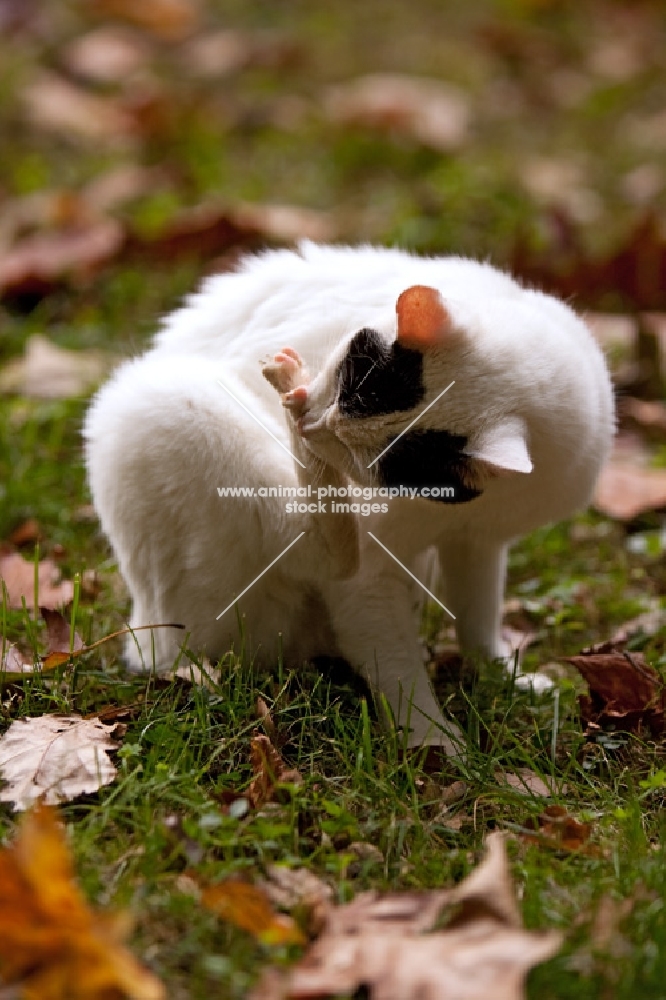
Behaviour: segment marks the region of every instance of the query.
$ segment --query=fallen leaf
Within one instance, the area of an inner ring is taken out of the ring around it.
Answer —
[[[438,150],[449,151],[462,145],[468,136],[470,113],[469,101],[465,93],[455,86],[431,79],[423,79],[395,74],[370,74],[347,83],[327,88],[324,97],[324,109],[331,120],[342,125],[361,125],[399,134],[405,134],[425,145]]]
[[[276,736],[276,727],[274,722],[268,705],[262,697],[258,695],[256,702],[256,715],[261,722],[269,739],[274,740]]]
[[[568,300],[572,298],[580,308],[603,308],[610,296],[627,309],[663,311],[666,307],[666,243],[661,220],[652,208],[648,209],[618,247],[604,257],[591,257],[581,236],[582,228],[578,229],[560,206],[555,206],[543,215],[551,233],[546,249],[540,253],[521,235],[515,242],[510,271],[523,280]]]
[[[329,242],[335,240],[338,234],[336,223],[332,215],[320,211],[287,204],[251,203],[242,203],[231,209],[231,217],[240,228],[272,240],[283,242],[295,242],[301,239],[309,239],[316,242]]]
[[[123,19],[149,31],[165,41],[178,41],[190,35],[198,26],[200,19],[200,7],[196,0],[142,0],[139,4],[132,0],[94,0],[92,6],[103,15]]]
[[[26,340],[24,356],[9,363],[0,372],[0,393],[17,393],[31,398],[52,399],[70,398],[85,394],[98,383],[110,366],[110,359],[97,350],[71,350],[59,347],[37,333]]]
[[[17,987],[23,1000],[104,1000],[111,996],[133,1000],[165,1000],[166,994],[162,984],[138,963],[121,942],[130,928],[124,916],[96,913],[90,909],[75,880],[73,866],[62,827],[54,810],[40,805],[23,817],[14,842],[0,850],[0,960],[3,984]]]
[[[557,794],[561,791],[553,779],[546,780],[528,768],[519,768],[515,773],[509,772],[496,772],[495,777],[499,784],[505,784],[521,793],[536,797],[550,797]]]
[[[234,248],[241,247],[247,250],[256,249],[262,244],[259,235],[254,229],[249,231],[237,222],[232,211],[216,202],[205,202],[178,212],[159,232],[148,235],[135,233],[128,238],[127,252],[140,260],[172,261],[190,257],[207,260]]]
[[[267,866],[267,878],[259,883],[273,906],[286,911],[297,911],[300,925],[304,927],[309,937],[315,937],[323,928],[328,906],[332,900],[333,892],[329,885],[307,868],[293,868],[286,865],[271,864]]]
[[[210,661],[205,658],[201,666],[194,663],[189,662],[181,664],[177,667],[172,676],[204,688],[211,691],[215,691],[221,680],[221,670],[211,665]]]
[[[621,932],[621,924],[632,913],[640,896],[636,894],[622,900],[617,900],[605,893],[598,901],[592,925],[590,929],[590,943],[597,950],[610,952],[616,960],[620,954],[629,955],[632,949],[629,941]]]
[[[565,807],[557,805],[547,806],[538,817],[534,825],[535,833],[521,833],[521,838],[527,841],[556,849],[581,852],[594,856],[598,856],[599,852],[595,847],[586,846],[592,831],[592,824],[580,822],[570,815]]]
[[[463,799],[467,794],[469,790],[469,784],[462,780],[457,780],[452,783],[441,788],[438,796],[440,804],[447,806],[459,801]]]
[[[0,791],[0,801],[12,802],[16,811],[26,809],[40,799],[49,804],[70,800],[80,795],[97,791],[100,787],[113,781],[117,772],[107,754],[118,747],[111,739],[115,726],[106,727],[97,718],[85,719],[76,715],[65,716],[46,715],[38,717],[25,717],[14,722],[0,740],[0,773],[9,786]]]
[[[598,479],[593,503],[597,509],[608,516],[619,520],[628,521],[647,511],[659,510],[666,507],[666,468],[650,468],[617,453],[603,467]]]
[[[632,354],[635,348],[637,333],[637,322],[634,316],[622,314],[586,312],[583,317],[598,344],[608,353],[619,350],[627,354]]]
[[[139,630],[167,627],[171,628],[184,629],[183,625],[172,623],[159,624],[129,627],[109,634],[87,645],[82,644],[70,651],[69,645],[65,651],[53,650],[43,657],[42,664],[42,670],[51,670],[71,660],[91,651],[109,641],[120,636],[132,633]]]
[[[662,442],[666,436],[666,404],[660,400],[645,400],[634,398],[630,396],[622,396],[618,401],[618,415],[621,425],[640,429],[650,438]]]
[[[193,75],[212,78],[220,78],[234,74],[249,65],[252,53],[252,37],[246,32],[234,29],[228,29],[220,31],[207,32],[190,40],[180,51],[182,66]]]
[[[640,652],[612,652],[592,652],[566,658],[583,676],[590,688],[590,695],[579,698],[582,720],[588,735],[605,729],[639,733],[646,728],[653,737],[658,737],[664,731],[664,713],[666,706],[666,695],[661,677]]]
[[[89,280],[101,267],[117,257],[125,244],[125,234],[120,221],[110,218],[99,218],[57,231],[36,233],[23,238],[0,256],[0,296],[19,295],[43,296],[66,282],[80,283]]]
[[[226,77],[249,67],[276,70],[283,70],[291,67],[300,60],[302,53],[301,47],[297,40],[280,32],[267,31],[261,32],[246,32],[234,29],[226,29],[218,31],[209,31],[191,40],[182,47],[180,54],[183,67],[191,74],[199,77],[216,78]]]
[[[250,933],[264,944],[272,945],[301,944],[305,943],[305,938],[295,922],[292,918],[275,912],[265,891],[261,888],[239,879],[229,879],[223,882],[203,888],[201,894],[201,903],[221,918]]]
[[[24,559],[19,553],[0,552],[0,578],[4,583],[7,593],[8,607],[18,609],[22,608],[24,600],[29,610],[38,606],[53,609],[69,604],[73,600],[74,586],[71,581],[60,581],[60,568],[50,559],[41,560],[37,565],[37,581],[38,593],[35,595],[35,562]]]
[[[155,192],[156,188],[166,179],[166,174],[158,168],[150,168],[132,163],[123,163],[100,174],[87,183],[79,193],[88,215],[100,216],[117,209],[134,200]]]
[[[40,613],[46,625],[47,633],[47,655],[55,652],[70,655],[70,653],[84,650],[84,642],[75,631],[72,636],[71,626],[59,612],[40,606]]]
[[[529,159],[521,166],[520,177],[526,189],[537,201],[547,204],[556,204],[566,211],[569,217],[577,222],[589,224],[598,218],[602,211],[603,207],[599,194],[586,180],[581,164],[571,159],[555,159],[551,157],[540,157]]]
[[[0,673],[5,676],[0,676],[0,681],[5,682],[13,680],[12,675],[30,674],[34,672],[34,657],[28,655],[21,651],[18,646],[12,643],[6,643],[4,646],[4,652],[0,661]],[[0,652],[2,649],[2,644],[0,644]]]
[[[381,894],[366,891],[344,906],[329,906],[323,933],[294,966],[281,976],[274,968],[263,975],[251,996],[252,1000],[302,1000],[341,994],[350,995],[363,987],[372,1000],[487,1000],[520,1000],[524,995],[524,982],[530,968],[552,956],[559,948],[563,937],[557,932],[530,932],[523,929],[512,888],[503,835],[491,834],[487,840],[487,857],[457,888],[431,891]],[[442,931],[430,931],[446,906],[451,919]]]
[[[25,87],[22,96],[28,118],[35,127],[57,133],[69,138],[108,145],[126,146],[135,138],[136,124],[132,115],[126,111],[115,97],[94,94],[52,72],[43,71]]]
[[[117,25],[105,24],[73,40],[66,48],[62,55],[64,64],[70,72],[96,83],[108,84],[122,83],[143,69],[149,61],[152,53],[146,39],[129,30]]]
[[[298,771],[289,769],[267,735],[257,735],[251,739],[251,760],[254,777],[248,789],[247,796],[252,807],[258,809],[273,797],[278,783],[297,784],[303,780]]]
[[[41,530],[38,522],[33,518],[29,518],[12,531],[8,538],[9,543],[17,547],[39,540],[41,534]]]

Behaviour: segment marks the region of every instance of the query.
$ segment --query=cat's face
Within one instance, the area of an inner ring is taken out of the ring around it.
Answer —
[[[415,286],[401,295],[397,305],[398,334],[364,328],[354,334],[308,387],[307,405],[298,425],[308,448],[362,485],[453,488],[437,497],[440,502],[467,503],[480,495],[488,479],[512,466],[503,461],[494,442],[495,457],[489,463],[480,452],[477,432],[485,425],[482,410],[483,390],[467,331],[456,328],[437,291]],[[529,459],[525,450],[524,468],[513,461],[513,471],[529,472]],[[516,424],[509,425],[509,434],[516,438]],[[492,397],[488,398],[488,408],[492,410]]]

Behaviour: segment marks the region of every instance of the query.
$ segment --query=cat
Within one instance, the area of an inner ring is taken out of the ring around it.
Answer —
[[[453,756],[460,751],[461,735],[454,721],[445,717],[433,693],[419,642],[420,607],[434,551],[439,564],[439,602],[453,618],[461,649],[493,659],[509,655],[500,625],[509,544],[539,526],[567,517],[588,502],[614,433],[614,398],[604,357],[581,319],[563,302],[520,284],[491,265],[460,257],[421,258],[397,249],[330,247],[305,243],[296,250],[276,250],[243,259],[236,272],[209,277],[184,306],[167,317],[147,354],[123,363],[93,401],[84,426],[89,480],[94,503],[133,599],[131,626],[177,621],[187,628],[189,648],[219,658],[232,647],[270,666],[279,654],[295,666],[319,656],[342,657],[362,673],[410,747],[434,743]],[[135,632],[125,651],[130,668],[166,670],[181,656],[182,635],[172,629]],[[230,496],[234,489],[254,490],[254,496]]]

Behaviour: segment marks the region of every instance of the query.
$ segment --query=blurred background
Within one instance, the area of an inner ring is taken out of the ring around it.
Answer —
[[[574,298],[582,307],[660,309],[666,304],[666,273],[662,226],[666,194],[666,5],[652,0],[468,0],[338,0],[328,4],[301,0],[0,0],[0,287],[5,355],[19,348],[25,330],[15,320],[39,308],[41,321],[84,322],[83,340],[136,337],[136,329],[110,330],[111,313],[142,301],[155,312],[171,304],[203,272],[230,266],[239,251],[299,238],[397,244],[425,253],[455,252],[486,257]]]

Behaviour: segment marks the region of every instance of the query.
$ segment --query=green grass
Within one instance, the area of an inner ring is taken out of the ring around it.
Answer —
[[[433,888],[459,880],[477,863],[485,833],[499,827],[514,832],[539,814],[547,800],[526,797],[498,783],[495,772],[528,767],[560,789],[553,799],[592,824],[597,856],[554,851],[516,839],[509,848],[526,924],[565,931],[563,952],[530,975],[529,995],[542,1000],[666,997],[666,955],[663,746],[632,738],[585,744],[577,711],[578,681],[572,672],[561,683],[557,720],[553,698],[520,693],[497,667],[486,664],[466,687],[442,673],[436,687],[467,733],[467,758],[434,778],[423,773],[418,759],[404,760],[352,681],[283,663],[264,674],[229,655],[214,689],[125,675],[115,639],[48,678],[35,677],[2,688],[2,728],[18,717],[53,712],[91,713],[111,704],[130,706],[115,783],[63,808],[84,890],[96,905],[130,909],[138,919],[133,948],[166,981],[170,998],[244,997],[263,963],[286,958],[212,917],[178,886],[183,871],[214,880],[233,873],[260,874],[269,862],[307,866],[329,880],[341,902],[365,888]],[[135,158],[168,167],[169,180],[129,212],[142,231],[158,228],[177,208],[205,198],[285,201],[334,212],[345,238],[397,243],[425,252],[464,252],[507,263],[519,232],[536,247],[548,243],[543,211],[522,182],[524,161],[537,157],[583,161],[586,183],[599,195],[600,215],[583,231],[586,244],[606,250],[633,221],[637,209],[623,195],[625,174],[648,160],[665,170],[664,154],[632,141],[628,121],[661,108],[666,78],[655,53],[666,29],[658,4],[637,4],[655,41],[631,79],[609,82],[589,70],[590,51],[605,38],[620,5],[518,2],[459,4],[425,0],[407,4],[340,0],[334,5],[221,0],[206,7],[208,25],[285,31],[300,42],[302,60],[289,70],[252,69],[203,88],[176,71],[178,47],[162,47],[158,71],[172,88],[174,117],[170,130],[146,140]],[[656,518],[639,523],[642,546],[621,527],[591,513],[523,539],[512,553],[509,594],[523,598],[540,639],[527,653],[528,668],[576,653],[666,594],[665,560]],[[41,524],[40,557],[55,555],[67,579],[94,568],[102,585],[98,596],[81,595],[74,624],[85,640],[95,640],[123,626],[128,608],[126,594],[98,525],[88,517],[80,435],[85,400],[45,401],[14,397],[0,400],[0,540],[30,516]],[[133,268],[120,263],[83,288],[65,288],[34,305],[0,305],[0,365],[19,354],[31,333],[44,333],[65,348],[103,347],[118,358],[140,352],[159,317],[193,288],[203,267],[190,263]],[[456,154],[438,155],[401,138],[331,127],[316,108],[322,86],[358,73],[385,70],[440,76],[468,88],[473,106],[473,135]],[[117,151],[87,148],[28,128],[19,112],[19,87],[39,61],[54,64],[65,41],[89,26],[83,5],[71,5],[48,43],[1,40],[0,134],[11,153],[0,158],[0,189],[10,197],[61,185],[76,187],[125,156]],[[224,793],[244,791],[250,781],[249,740],[260,724],[255,709],[258,694],[270,705],[284,758],[303,775],[304,783],[257,812],[229,816]],[[604,896],[632,905],[607,950],[595,945],[594,916]],[[274,99],[295,95],[309,104],[293,133],[275,126],[266,110]],[[3,635],[39,649],[40,627],[25,612],[3,610]],[[582,73],[589,87],[579,102],[565,107],[549,85],[553,70]],[[662,672],[666,663],[666,631],[634,642]],[[442,814],[439,786],[460,777],[468,783],[466,796]],[[360,840],[378,846],[383,861],[359,861],[347,848]],[[429,607],[423,629],[432,641],[444,623]],[[1,833],[11,834],[15,818],[6,805],[0,811]],[[234,117],[239,107],[263,112]],[[231,127],[218,109],[231,107]],[[458,831],[444,822],[462,816]],[[652,206],[664,210],[663,190]]]

